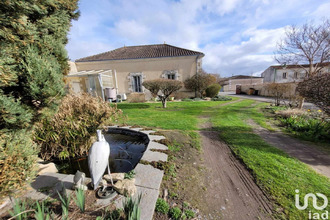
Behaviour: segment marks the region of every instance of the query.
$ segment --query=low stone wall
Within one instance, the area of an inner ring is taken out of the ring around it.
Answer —
[[[246,85],[242,85],[241,88],[241,93],[251,95],[258,95],[262,96],[273,97],[274,95],[274,93],[267,88],[271,83],[264,83],[262,84]],[[281,85],[285,85],[286,86],[286,90],[284,93],[284,98],[289,98],[296,95],[296,91],[297,83],[281,83]]]

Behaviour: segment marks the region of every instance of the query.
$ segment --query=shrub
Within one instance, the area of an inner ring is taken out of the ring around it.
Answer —
[[[294,109],[288,108],[290,109],[286,109],[275,111],[275,114],[280,117],[284,118],[288,118],[292,116],[300,116],[305,115],[305,111],[300,109]]]
[[[4,117],[9,116],[4,124],[0,118],[0,127],[10,128],[14,123],[22,127],[27,123],[32,125],[40,115],[42,108],[47,107],[54,106],[55,102],[64,95],[64,91],[63,74],[68,73],[67,53],[64,46],[67,42],[67,34],[70,29],[71,20],[78,18],[78,0],[71,1],[67,0],[59,1],[29,1],[11,0],[10,2],[4,1],[0,1],[0,8],[1,20],[0,33],[1,37],[0,44],[0,113],[3,114],[3,109],[7,110]],[[2,103],[5,99],[5,105]]]
[[[184,213],[187,218],[187,219],[191,219],[195,217],[195,213],[191,210],[190,209],[186,209],[184,212]]]
[[[159,96],[157,97],[161,100],[163,108],[166,108],[166,101],[169,96],[173,93],[177,91],[182,88],[183,84],[182,82],[177,80],[163,79],[157,79],[153,80],[148,80],[144,82],[143,81],[143,86],[151,92],[151,93],[154,97]]]
[[[298,84],[297,90],[299,93],[301,95],[316,105],[328,114],[330,114],[330,85],[329,87],[330,81],[330,75],[329,73],[325,73],[318,76],[314,76],[309,78]]]
[[[221,88],[222,87],[218,84],[213,84],[211,85],[205,90],[206,94],[207,97],[211,97],[212,98],[216,96],[219,92]]]
[[[299,115],[293,115],[291,116],[286,118],[282,118],[279,120],[283,123],[282,124],[286,126],[288,130],[303,138],[307,140],[314,140],[312,141],[320,140],[324,140],[329,141],[330,139],[330,122],[326,120],[321,119],[309,118],[303,115],[297,116]]]
[[[20,131],[12,132],[3,133],[5,132],[0,132],[0,194],[5,195],[9,193],[14,190],[17,190],[23,187],[35,177],[36,171],[36,167],[35,165],[37,158],[38,149],[35,143],[32,141],[30,133],[23,130]]]
[[[185,88],[187,88],[187,89],[195,92],[195,96],[196,98],[199,94],[199,97],[202,97],[204,92],[207,87],[215,83],[216,83],[217,78],[214,75],[210,74],[207,73],[202,70],[200,71],[191,77],[185,80],[184,83]]]
[[[133,93],[129,94],[127,98],[127,102],[132,103],[141,103],[146,101],[145,98],[145,94],[143,93]]]
[[[37,141],[41,146],[41,154],[42,158],[49,159],[50,157],[65,158],[85,155],[92,143],[92,136],[94,136],[97,128],[116,119],[121,115],[121,110],[119,110],[98,98],[93,97],[88,94],[83,94],[79,96],[70,94],[63,99],[58,111],[53,118],[44,118],[36,130],[36,137]]]
[[[181,217],[182,213],[180,209],[181,208],[175,207],[173,209],[172,207],[169,211],[169,216],[174,220],[179,220]]]
[[[213,98],[212,97],[212,101],[227,101],[232,100],[232,98],[223,96],[217,96]]]
[[[163,214],[167,214],[169,211],[169,205],[164,199],[158,198],[156,204],[156,209],[155,207],[156,212],[163,213]]]
[[[189,93],[185,92],[174,92],[173,95],[174,96],[176,100],[180,100],[184,99],[189,98]]]
[[[181,100],[184,101],[188,101],[189,102],[194,100],[189,98],[185,98]]]

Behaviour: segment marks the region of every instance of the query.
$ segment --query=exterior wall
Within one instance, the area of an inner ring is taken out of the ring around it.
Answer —
[[[270,83],[264,83],[262,84],[246,85],[242,85],[241,90],[242,93],[249,94],[250,89],[253,88],[254,90],[258,90],[258,95],[262,96],[271,97],[274,95],[267,89],[267,85],[272,84]],[[284,96],[285,98],[289,98],[295,95],[296,87],[297,87],[297,83],[285,83],[288,85],[288,89],[285,93]]]
[[[289,68],[291,69],[285,68],[281,69],[269,67],[264,73],[263,71],[264,81],[265,82],[270,82],[283,83],[298,82],[303,81],[306,75],[306,71],[304,69],[300,68]],[[285,79],[283,75],[285,73],[286,73],[286,77]],[[295,73],[297,73],[297,77],[295,77]]]
[[[74,62],[70,61],[68,61],[69,67],[70,67],[70,71],[68,72],[72,73],[76,73],[77,71],[76,64]]]
[[[272,67],[267,68],[262,74],[262,77],[264,77],[264,82],[267,83],[274,82],[279,83],[283,83],[300,82],[304,80],[306,76],[306,70],[302,68],[275,68],[271,66]],[[326,73],[330,71],[330,66],[326,66],[328,67],[324,67],[321,71],[322,73]],[[286,78],[283,78],[283,73],[286,73]],[[295,77],[295,73],[297,73],[297,77]]]
[[[251,85],[263,83],[263,78],[252,78],[248,79],[229,79],[228,83],[230,84],[223,86],[224,92],[235,92],[236,90],[236,85]]]
[[[149,80],[163,78],[164,71],[169,70],[178,70],[178,80],[183,81],[197,73],[197,63],[200,62],[201,64],[201,57],[199,62],[196,58],[196,56],[186,56],[184,57],[153,58],[151,59],[139,59],[117,60],[104,61],[86,62],[77,62],[76,65],[78,71],[89,70],[105,70],[110,69],[116,71],[118,86],[117,84],[119,94],[124,93],[128,94],[132,92],[130,82],[130,73],[142,73],[143,77],[142,81],[143,80]],[[187,91],[184,87],[181,91]]]
[[[265,84],[266,83],[270,82],[274,82],[274,73],[275,69],[271,67],[267,68],[261,75],[261,77],[265,78],[264,79]]]

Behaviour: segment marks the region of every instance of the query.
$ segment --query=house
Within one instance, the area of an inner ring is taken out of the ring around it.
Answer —
[[[265,84],[266,83],[273,83],[271,82],[280,83],[287,83],[300,82],[302,81],[306,78],[307,74],[306,68],[307,70],[310,66],[307,64],[303,64],[305,65],[276,65],[268,67],[261,75],[264,79]],[[320,73],[329,73],[330,71],[330,62],[328,62],[322,64],[323,68],[318,72]]]
[[[220,80],[220,84],[222,87],[221,91],[224,92],[235,92],[239,94],[241,92],[236,90],[240,90],[241,86],[248,85],[262,84],[263,82],[263,78],[261,77],[250,76],[244,75],[237,75],[235,76],[230,77],[226,78],[222,78],[224,79]]]
[[[105,98],[106,99],[116,97],[117,94],[124,94],[128,95],[135,93],[144,94],[147,99],[151,97],[150,92],[142,86],[143,81],[162,78],[167,79],[171,79],[183,81],[200,71],[202,67],[202,59],[205,55],[201,52],[190,50],[166,44],[155,44],[157,45],[126,46],[107,52],[79,59],[75,61],[74,66],[77,70],[71,72],[67,77],[67,82],[72,90],[78,93],[82,91],[88,92]],[[179,92],[189,93],[188,89],[182,88]]]

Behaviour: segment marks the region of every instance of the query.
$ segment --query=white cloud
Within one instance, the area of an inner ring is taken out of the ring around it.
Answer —
[[[249,39],[238,44],[225,44],[223,43],[208,45],[204,48],[204,52],[206,55],[204,59],[204,68],[212,72],[219,72],[223,76],[229,76],[233,74],[239,74],[248,75],[266,68],[275,62],[272,53],[276,48],[276,43],[280,38],[284,32],[284,28],[272,29],[271,30],[250,28],[241,34]]]
[[[147,43],[148,38],[146,38],[150,33],[150,31],[148,27],[142,23],[138,22],[135,20],[122,20],[116,23],[114,29],[110,32],[118,34],[119,36],[124,38],[130,41],[135,42],[139,44],[142,44]]]
[[[330,9],[330,3],[326,0],[315,1],[311,0],[281,0],[277,1],[263,0],[182,0],[178,1],[160,0],[147,0],[143,1],[137,0],[126,1],[114,0],[100,0],[96,3],[90,0],[80,0],[81,16],[78,22],[74,22],[71,30],[67,47],[70,58],[75,59],[114,49],[126,45],[153,44],[166,42],[173,45],[189,49],[202,51],[206,55],[203,62],[205,70],[211,72],[219,72],[226,75],[237,74],[248,74],[260,72],[274,63],[272,54],[275,49],[276,43],[283,35],[284,27],[288,25],[305,23],[307,19],[325,17]]]
[[[313,12],[311,13],[317,18],[324,18],[329,17],[330,7],[330,3],[328,2],[326,3],[325,3],[321,5]]]
[[[241,2],[241,0],[212,0],[207,2],[206,6],[208,10],[216,13],[220,15],[224,15],[233,11],[237,8],[238,4],[242,3]]]

